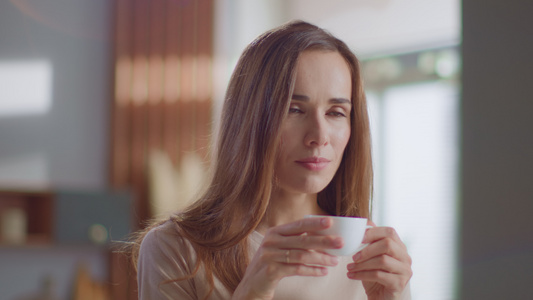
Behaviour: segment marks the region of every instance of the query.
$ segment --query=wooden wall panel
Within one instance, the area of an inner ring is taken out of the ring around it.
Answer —
[[[164,151],[178,168],[184,153],[196,152],[203,158],[207,158],[207,151],[211,126],[211,71],[213,31],[213,0],[115,0],[115,39],[114,48],[115,78],[115,91],[112,106],[112,138],[110,151],[111,163],[110,169],[111,187],[131,189],[135,194],[135,220],[136,228],[142,228],[152,216],[149,208],[148,161],[150,153],[155,150]],[[111,256],[112,280],[115,284],[113,294],[116,299],[136,299],[136,286],[133,271],[120,256]]]
[[[151,217],[147,197],[147,160],[152,150],[164,150],[178,166],[184,153],[198,152],[202,157],[206,157],[211,121],[211,73],[213,20],[213,0],[180,1],[166,0],[117,0],[116,18],[115,69],[115,100],[113,104],[112,185],[121,188],[133,188],[139,200],[136,209],[139,227]]]

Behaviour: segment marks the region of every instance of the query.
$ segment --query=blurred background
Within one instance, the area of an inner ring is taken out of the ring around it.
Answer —
[[[293,19],[301,19],[319,25],[345,41],[361,60],[371,120],[375,174],[373,218],[378,225],[395,227],[413,258],[412,299],[531,299],[527,281],[533,276],[533,185],[532,94],[529,87],[533,48],[532,1],[522,0],[501,1],[417,0],[75,0],[5,0],[0,2],[0,299],[136,299],[135,275],[125,256],[116,253],[116,243],[154,218],[161,218],[187,204],[201,185],[209,159],[209,145],[216,131],[221,104],[229,77],[242,49],[260,33]]]

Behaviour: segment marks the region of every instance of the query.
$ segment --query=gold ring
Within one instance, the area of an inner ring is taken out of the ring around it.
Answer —
[[[290,262],[290,250],[287,250],[286,253],[286,263],[289,264]]]

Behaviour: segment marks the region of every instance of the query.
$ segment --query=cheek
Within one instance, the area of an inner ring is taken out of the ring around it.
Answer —
[[[295,138],[291,139],[291,135],[285,132],[282,132],[280,140],[278,145],[278,149],[276,161],[276,165],[284,165],[284,161],[286,160],[288,155],[289,155],[291,147],[291,141]]]
[[[341,130],[336,131],[334,136],[336,144],[336,147],[335,147],[338,151],[342,153],[346,147],[348,142],[350,138],[351,132],[349,126],[347,129]]]
[[[300,140],[301,132],[297,126],[295,126],[286,120],[281,129],[281,133],[280,140],[278,146],[279,151],[282,156],[293,149]]]

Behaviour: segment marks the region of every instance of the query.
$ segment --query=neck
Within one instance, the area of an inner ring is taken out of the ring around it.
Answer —
[[[267,211],[257,230],[259,232],[264,234],[268,228],[292,222],[304,218],[305,215],[328,215],[325,211],[320,208],[317,202],[317,194],[302,194],[292,193],[275,189],[272,193]]]

